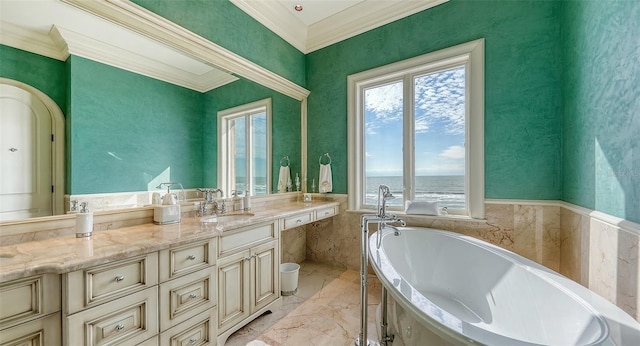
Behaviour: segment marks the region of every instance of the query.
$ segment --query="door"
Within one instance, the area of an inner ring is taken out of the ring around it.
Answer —
[[[45,105],[34,95],[20,88],[10,85],[0,84],[0,221],[52,215],[52,117]]]
[[[251,301],[251,314],[272,302],[279,296],[279,285],[277,285],[279,273],[279,264],[277,260],[279,254],[277,244],[277,239],[255,247],[251,249],[253,264],[252,276]]]

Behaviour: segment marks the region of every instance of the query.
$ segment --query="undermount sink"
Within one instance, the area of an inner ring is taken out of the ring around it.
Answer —
[[[200,221],[203,222],[219,223],[239,221],[247,219],[252,217],[256,214],[250,213],[243,213],[241,214],[232,214],[218,215],[206,217],[201,218]]]

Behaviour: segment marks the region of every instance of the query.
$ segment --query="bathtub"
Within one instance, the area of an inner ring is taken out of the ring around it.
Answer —
[[[389,228],[373,234],[369,240],[371,265],[389,294],[388,314],[390,333],[395,335],[393,345],[528,345],[640,345],[640,324],[622,310],[586,288],[551,270],[516,254],[477,239],[450,232],[426,228],[400,227],[398,236]],[[378,250],[375,243],[381,235],[381,245]]]

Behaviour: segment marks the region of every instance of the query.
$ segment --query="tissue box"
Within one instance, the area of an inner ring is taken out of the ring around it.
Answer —
[[[163,205],[154,207],[154,224],[166,224],[179,223],[181,218],[180,209],[180,205]]]

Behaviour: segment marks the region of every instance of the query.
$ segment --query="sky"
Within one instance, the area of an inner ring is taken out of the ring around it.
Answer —
[[[445,175],[464,175],[465,165],[464,157],[465,153],[465,69],[463,65],[455,68],[414,77],[414,118],[416,176]],[[403,116],[403,91],[402,78],[397,82],[393,82],[365,90],[365,128],[366,166],[367,176],[402,176]]]

